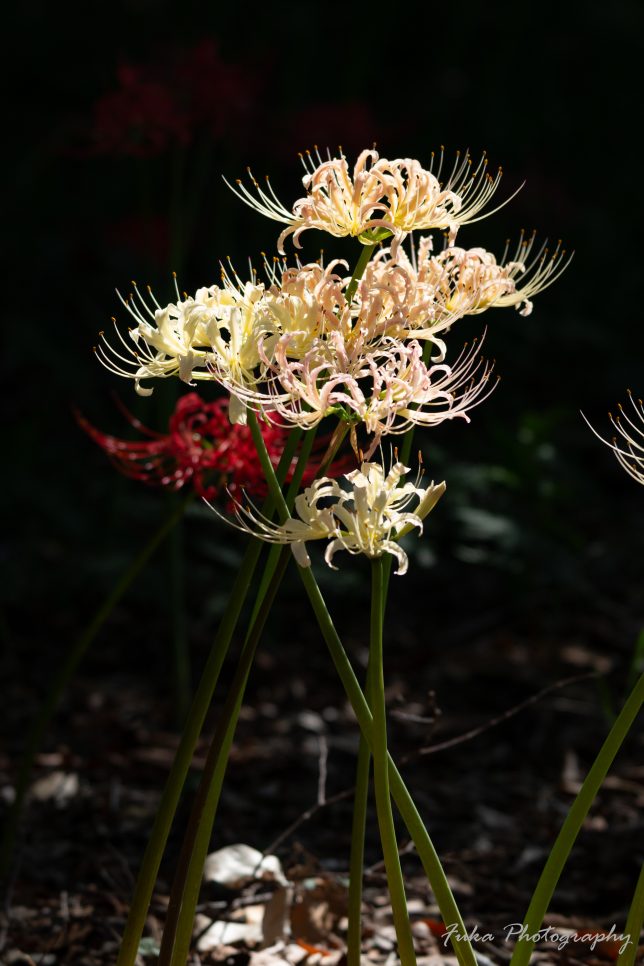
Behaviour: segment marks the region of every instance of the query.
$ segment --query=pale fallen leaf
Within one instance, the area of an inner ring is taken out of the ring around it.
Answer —
[[[248,966],[295,966],[301,959],[295,960],[288,956],[287,958],[287,952],[291,947],[285,947],[282,942],[279,942],[268,948],[252,952],[250,958]]]
[[[199,936],[196,945],[197,952],[209,952],[224,944],[232,946],[238,943],[248,943],[253,944],[261,942],[262,935],[261,928],[255,923],[242,923],[219,920],[212,921],[207,917],[200,914],[195,917],[194,934]]]
[[[207,856],[204,868],[203,878],[205,882],[216,882],[232,889],[239,889],[250,879],[274,881],[284,886],[288,885],[278,858],[273,855],[265,855],[258,850],[244,844],[235,844],[221,849]]]
[[[77,795],[79,791],[79,779],[77,774],[60,771],[55,771],[33,782],[30,791],[30,796],[39,801],[47,801],[53,799],[57,806],[64,806],[67,801]]]

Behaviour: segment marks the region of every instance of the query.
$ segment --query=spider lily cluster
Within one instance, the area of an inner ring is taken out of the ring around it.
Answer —
[[[448,361],[447,334],[459,318],[495,307],[514,307],[523,315],[530,314],[533,296],[553,282],[567,265],[560,245],[550,256],[545,246],[535,251],[535,238],[522,235],[512,254],[507,247],[500,262],[486,249],[457,247],[455,238],[461,226],[477,220],[499,185],[500,171],[494,177],[487,173],[487,158],[475,165],[467,152],[442,182],[443,155],[426,170],[415,159],[386,160],[372,150],[362,152],[351,173],[345,158],[305,157],[304,195],[289,210],[280,203],[269,184],[263,190],[251,175],[251,189],[238,182],[234,192],[256,210],[286,225],[277,242],[280,253],[290,234],[298,248],[303,231],[313,227],[337,236],[354,236],[364,245],[361,268],[352,275],[345,260],[288,263],[287,258],[264,259],[263,271],[242,279],[232,267],[222,268],[220,281],[190,295],[177,290],[174,302],[159,305],[149,288],[146,295],[136,286],[123,301],[135,324],[109,341],[102,332],[97,355],[110,370],[134,380],[138,394],[151,394],[150,380],[177,375],[187,385],[213,381],[229,392],[228,416],[233,424],[244,425],[250,409],[266,424],[312,430],[331,415],[348,425],[354,452],[366,461],[365,480],[377,472],[371,459],[385,437],[404,434],[415,426],[432,426],[453,418],[469,420],[469,411],[488,396],[496,384],[476,342]],[[338,536],[338,523],[314,512],[319,496],[310,491],[307,511],[301,500],[297,512],[317,536],[323,517],[327,536],[351,551],[379,555],[390,548],[390,539]],[[277,539],[277,530],[246,512],[237,518],[266,539]],[[444,247],[435,252],[433,235],[427,233],[405,246],[405,238],[415,231],[448,233]],[[285,531],[281,535],[303,562],[302,544]],[[355,514],[366,503],[354,499]],[[355,482],[350,474],[345,482],[352,489]],[[340,497],[336,509],[347,509]],[[380,466],[381,479],[391,479]]]
[[[462,922],[433,845],[388,754],[382,643],[388,569],[383,558],[395,559],[398,574],[405,574],[409,560],[399,541],[412,530],[422,532],[425,520],[445,491],[445,482],[424,484],[422,468],[412,482],[407,464],[412,429],[463,418],[493,390],[492,366],[481,357],[479,341],[451,354],[451,330],[461,317],[513,306],[523,317],[531,313],[533,296],[554,282],[568,262],[559,244],[552,253],[524,234],[499,259],[484,249],[456,245],[459,229],[493,212],[488,208],[502,174],[489,175],[485,156],[475,164],[467,152],[445,173],[443,152],[426,169],[413,159],[386,160],[372,150],[362,152],[351,172],[345,157],[304,156],[304,195],[287,209],[267,182],[265,189],[253,178],[230,187],[249,206],[285,226],[276,242],[280,255],[242,278],[231,265],[222,267],[220,281],[187,294],[175,286],[175,299],[164,306],[137,287],[122,301],[135,324],[108,340],[103,333],[96,352],[104,366],[133,381],[138,394],[151,395],[155,378],[177,377],[191,388],[208,381],[227,391],[227,403],[204,404],[199,421],[187,402],[178,452],[174,433],[175,484],[217,468],[238,486],[257,495],[258,485],[248,460],[246,483],[217,462],[228,445],[243,451],[251,435],[270,495],[262,508],[233,499],[234,524],[261,540],[291,548],[305,589],[361,728],[350,876],[348,963],[359,966],[363,833],[371,757],[377,816],[402,966],[416,966],[391,804],[392,794],[417,847],[446,922]],[[256,605],[221,721],[209,752],[171,895],[159,966],[178,966],[186,961],[201,875],[230,743],[259,635],[289,558],[286,549],[268,555]],[[334,569],[338,551],[370,557],[372,573],[370,652],[365,698],[340,642],[310,568],[309,542],[326,541],[325,562]],[[158,817],[142,870],[118,965],[133,966],[161,852],[223,659],[217,654],[205,675]],[[283,249],[290,236],[297,249],[307,228],[358,240],[362,250],[353,271],[345,260],[287,260]],[[118,461],[143,466],[167,476],[168,451],[157,439],[133,446],[105,437],[96,440]],[[220,630],[222,654],[229,645],[260,550],[255,541],[249,547]],[[325,420],[337,422],[322,458],[310,460],[315,430]],[[386,438],[406,436],[389,469],[377,457]],[[359,466],[347,472],[336,454],[347,431]],[[284,439],[293,430],[276,472],[272,444]],[[230,420],[228,434],[212,424],[205,408]],[[474,955],[454,939],[460,963],[474,966]],[[200,436],[207,427],[214,452],[205,454]],[[296,468],[285,465],[293,452],[298,458]],[[279,486],[292,476],[286,497]]]

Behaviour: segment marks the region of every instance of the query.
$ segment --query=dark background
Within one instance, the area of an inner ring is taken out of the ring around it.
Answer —
[[[298,150],[341,143],[350,160],[375,141],[382,156],[428,158],[438,148],[484,150],[504,171],[499,200],[526,182],[516,198],[491,219],[462,229],[459,244],[501,250],[524,227],[576,251],[566,275],[539,297],[528,319],[510,309],[464,320],[449,334],[452,347],[487,328],[486,348],[503,380],[490,400],[473,412],[471,424],[448,423],[419,439],[430,474],[449,486],[414,552],[408,577],[394,583],[390,613],[393,676],[412,663],[418,693],[434,685],[436,667],[453,669],[441,701],[457,712],[460,698],[483,715],[515,697],[517,665],[525,692],[571,669],[560,656],[571,641],[583,649],[572,669],[602,666],[620,694],[642,615],[642,492],[586,427],[580,409],[603,435],[611,435],[607,414],[631,389],[642,394],[641,160],[639,142],[644,16],[642,3],[393,5],[380,14],[366,5],[266,5],[256,12],[234,5],[140,1],[71,9],[35,1],[14,10],[3,56],[9,94],[5,109],[5,323],[6,391],[3,664],[12,706],[9,748],[18,748],[20,731],[63,652],[133,556],[171,509],[171,496],[118,476],[73,420],[74,405],[100,428],[127,436],[129,431],[112,398],[113,391],[149,425],[162,431],[176,390],[164,384],[151,399],[137,400],[131,384],[101,370],[90,350],[112,315],[128,322],[113,289],[129,291],[131,279],[152,285],[160,301],[171,299],[170,272],[175,269],[185,291],[217,281],[219,260],[229,255],[243,276],[247,258],[273,251],[279,227],[239,204],[220,179],[267,173],[285,205],[301,195]],[[167,722],[173,720],[168,554],[161,551],[115,614],[84,667],[93,688],[113,689],[130,676],[142,680]],[[243,543],[197,505],[183,528],[185,620],[195,673],[203,660]],[[362,564],[346,556],[340,576],[319,572],[350,641],[358,646],[366,624],[368,585]],[[490,678],[482,692],[463,669],[474,629],[493,626],[513,639],[489,653]],[[307,612],[292,581],[278,613],[289,618],[288,656],[297,663],[299,635],[314,639]],[[283,624],[273,623],[267,648],[279,665]],[[326,250],[355,258],[357,247],[323,240]],[[305,255],[316,257],[321,237],[303,238]],[[504,654],[515,654],[504,678]]]
[[[112,314],[129,321],[113,290],[130,291],[130,279],[151,283],[160,300],[171,298],[170,269],[187,292],[218,279],[218,261],[230,254],[242,275],[248,258],[274,249],[279,227],[239,204],[221,180],[241,176],[249,163],[258,176],[268,172],[286,205],[301,194],[298,150],[341,143],[350,158],[375,140],[383,155],[425,159],[443,143],[448,154],[467,147],[505,169],[499,200],[526,181],[519,195],[496,216],[461,230],[460,244],[485,246],[501,254],[505,238],[533,228],[577,253],[564,276],[540,297],[528,319],[510,309],[464,320],[450,336],[453,346],[488,327],[486,348],[503,380],[492,398],[472,414],[472,424],[445,424],[422,441],[430,474],[448,480],[449,495],[432,521],[441,545],[434,574],[413,567],[404,587],[443,579],[469,590],[485,567],[494,593],[504,594],[508,572],[516,579],[515,592],[534,586],[558,600],[582,586],[601,597],[639,584],[639,490],[592,435],[578,413],[582,409],[602,434],[610,435],[606,411],[641,386],[640,162],[637,134],[643,8],[636,2],[605,5],[461,5],[392,11],[386,20],[370,12],[304,4],[245,15],[234,6],[140,2],[62,12],[40,2],[18,8],[8,51],[10,98],[7,105],[6,264],[7,453],[5,541],[8,649],[13,653],[24,634],[42,633],[35,620],[47,622],[45,663],[51,656],[51,637],[82,620],[165,511],[164,495],[118,478],[73,422],[73,405],[103,430],[128,434],[110,393],[114,392],[149,425],[162,430],[176,390],[165,383],[150,400],[137,400],[130,384],[102,371],[90,350]],[[200,517],[198,540],[216,542],[221,534],[213,517]],[[311,257],[331,240],[309,233],[303,252]],[[137,71],[142,85],[119,85],[118,71]],[[336,252],[355,258],[355,246],[338,244]],[[141,95],[144,82],[157,86]]]

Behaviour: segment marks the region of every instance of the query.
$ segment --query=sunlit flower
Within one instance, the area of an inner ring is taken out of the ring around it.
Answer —
[[[281,339],[276,343],[274,359],[266,369],[271,373],[262,390],[251,390],[235,384],[228,387],[250,406],[260,411],[270,419],[276,414],[280,420],[308,429],[318,425],[326,416],[334,414],[350,421],[352,442],[357,452],[356,425],[361,422],[371,438],[366,452],[367,458],[374,452],[384,435],[403,433],[413,425],[437,425],[445,420],[459,417],[469,421],[467,412],[489,395],[495,384],[489,381],[492,367],[478,356],[478,344],[464,350],[453,367],[444,364],[428,365],[423,361],[423,348],[418,342],[384,338],[374,347],[366,348],[356,341],[348,343],[340,332],[334,332],[302,357],[294,359],[288,356],[288,339]]]
[[[263,496],[267,491],[267,485],[250,431],[247,426],[231,424],[229,417],[229,400],[221,398],[207,403],[196,393],[189,393],[179,399],[170,418],[167,433],[158,433],[148,428],[124,409],[127,420],[144,438],[127,440],[99,431],[82,414],[76,413],[79,424],[108,455],[117,469],[126,476],[153,485],[179,490],[188,485],[192,486],[197,494],[209,500],[226,491],[233,496],[243,490],[252,495]],[[260,428],[272,463],[277,466],[289,432],[289,427],[261,422]],[[322,438],[317,441],[303,476],[304,483],[313,480],[329,439]],[[346,468],[347,461],[342,457],[328,472],[335,476]],[[290,479],[297,457],[286,477]]]
[[[301,567],[311,566],[305,543],[312,540],[325,539],[330,541],[325,554],[326,563],[335,570],[332,560],[339,549],[377,559],[387,553],[397,558],[397,574],[404,574],[408,566],[408,557],[397,541],[413,528],[422,532],[424,519],[445,492],[446,484],[420,486],[420,475],[415,483],[401,481],[409,470],[400,462],[395,463],[387,475],[379,463],[363,462],[360,468],[343,476],[344,485],[328,478],[320,478],[295,499],[296,515],[281,525],[274,524],[253,507],[237,506],[236,515],[241,528],[268,542],[291,545],[294,556]]]
[[[465,249],[454,247],[447,248],[435,258],[438,275],[442,277],[442,287],[445,293],[445,311],[456,312],[462,310],[462,314],[477,314],[493,307],[517,307],[521,315],[526,316],[532,312],[532,297],[552,284],[566,268],[569,262],[560,242],[550,256],[545,242],[535,257],[530,262],[530,254],[534,244],[535,233],[527,240],[522,233],[512,260],[505,261],[509,249],[507,244],[501,263],[497,263],[495,256],[482,248]]]
[[[161,308],[148,287],[150,303],[145,300],[135,284],[134,293],[122,302],[138,324],[128,331],[129,343],[114,323],[120,344],[115,347],[106,340],[103,332],[97,351],[98,358],[107,368],[119,375],[134,379],[136,391],[141,395],[150,395],[153,389],[142,386],[141,381],[160,377],[177,376],[191,386],[195,380],[210,380],[222,374],[232,381],[244,384],[255,381],[254,371],[259,362],[258,345],[265,320],[255,308],[263,293],[263,287],[249,282],[238,288],[228,275],[223,275],[223,285],[199,289],[194,296],[180,296],[177,289],[177,301]],[[231,404],[231,420],[237,422],[244,419],[244,407],[235,399]]]
[[[619,462],[630,476],[638,482],[644,485],[644,404],[642,399],[635,399],[629,389],[628,394],[634,416],[629,415],[622,405],[618,404],[618,415],[609,414],[610,420],[619,435],[612,438],[610,442],[601,436],[588,424],[595,435],[611,449]]]
[[[446,270],[431,257],[432,237],[421,238],[413,259],[400,247],[393,258],[391,248],[382,248],[367,266],[364,275],[357,288],[358,309],[354,327],[367,335],[370,341],[384,335],[399,339],[414,339],[432,342],[438,351],[434,361],[443,361],[447,348],[439,333],[447,331],[456,320],[464,315],[468,306],[465,300],[451,310],[447,305],[449,287]]]
[[[249,171],[254,194],[238,179],[236,187],[230,186],[237,196],[266,217],[288,225],[278,239],[278,251],[283,252],[284,239],[293,233],[295,246],[300,247],[299,236],[305,229],[316,228],[338,237],[354,236],[367,245],[393,234],[395,246],[412,230],[448,229],[452,242],[460,226],[475,221],[497,188],[501,175],[500,169],[495,178],[487,173],[487,159],[485,155],[475,167],[467,151],[462,157],[458,151],[454,166],[444,182],[439,181],[444,160],[442,150],[434,173],[433,166],[427,171],[414,159],[381,159],[375,150],[365,150],[360,154],[351,174],[345,157],[324,159],[316,152],[315,158],[308,152],[302,157],[306,172],[303,181],[307,194],[294,203],[292,210],[287,209],[277,198],[267,178],[265,191]]]
[[[284,267],[279,276],[273,272],[273,283],[267,290],[264,302],[266,310],[271,319],[271,331],[287,345],[289,356],[301,357],[325,334],[346,324],[349,308],[345,295],[347,279],[337,274],[337,268],[349,269],[345,261],[335,260],[325,267],[318,262],[292,268]],[[264,355],[270,353],[272,344],[270,339],[263,342],[262,350]]]

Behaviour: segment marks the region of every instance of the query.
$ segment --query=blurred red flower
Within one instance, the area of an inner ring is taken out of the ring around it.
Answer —
[[[146,68],[122,64],[117,70],[118,88],[102,96],[95,104],[92,131],[93,153],[148,158],[162,153],[173,143],[186,144],[190,139],[189,119],[183,111],[170,85],[164,79],[155,79]]]
[[[257,86],[254,74],[246,64],[224,62],[220,55],[217,42],[212,38],[206,38],[188,50],[166,54],[157,61],[146,64],[123,64],[117,68],[117,88],[101,96],[94,105],[91,129],[89,153],[94,154],[148,158],[160,155],[173,146],[190,144],[199,129],[206,129],[213,139],[229,137],[244,128],[243,118],[252,110]]]
[[[101,432],[77,411],[76,417],[80,425],[97,444],[107,453],[118,470],[125,475],[152,485],[164,486],[176,491],[190,483],[198,495],[210,500],[226,489],[233,498],[243,490],[251,495],[264,496],[268,489],[248,426],[230,424],[228,416],[228,399],[221,398],[207,403],[195,392],[180,397],[169,421],[168,434],[152,431],[124,409],[129,423],[144,435],[144,439],[129,441]],[[272,462],[277,467],[290,428],[261,423],[261,430]],[[311,482],[315,476],[328,441],[321,438],[305,470],[303,483]],[[335,476],[347,469],[346,460],[341,459],[325,473]],[[291,478],[295,462],[286,479]]]

